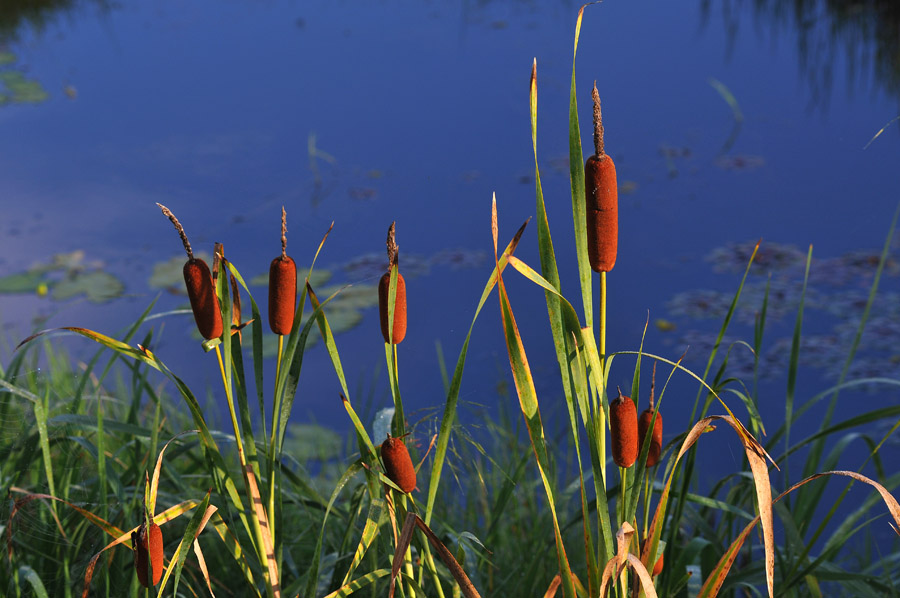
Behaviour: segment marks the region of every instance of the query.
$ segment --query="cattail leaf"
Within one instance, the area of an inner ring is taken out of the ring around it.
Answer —
[[[389,598],[393,598],[395,589],[395,582],[402,565],[416,527],[416,517],[415,513],[409,512],[406,516],[402,529],[396,543],[395,550],[392,562],[389,594]]]
[[[426,524],[430,523],[442,471],[446,457],[452,428],[456,415],[460,387],[472,331],[478,316],[488,297],[496,283],[498,272],[502,272],[516,248],[527,224],[527,220],[518,230],[499,258],[484,288],[461,350],[448,391],[440,426],[430,478],[424,519]]]
[[[569,164],[572,207],[579,278],[581,287],[585,322],[585,326],[593,330],[593,308],[591,270],[587,248],[585,184],[584,179],[584,162],[578,113],[576,91],[576,58],[584,10],[587,5],[583,5],[579,10],[576,21],[574,39],[569,108]]]
[[[384,577],[391,575],[391,570],[385,568],[372,571],[343,586],[334,592],[324,597],[327,598],[343,598],[352,594],[362,588],[367,586]]]
[[[209,505],[210,493],[208,491],[193,516],[186,526],[183,537],[172,556],[169,564],[161,581],[157,595],[161,598],[165,589],[170,576],[174,575],[172,595],[176,597],[182,570],[187,557],[188,548],[196,539],[203,530],[212,515],[216,512],[217,508],[213,505]]]
[[[210,519],[214,529],[226,547],[227,553],[231,555],[241,570],[248,583],[249,587],[253,589],[257,598],[262,598],[261,594],[254,579],[253,572],[245,557],[243,548],[222,518],[220,512],[215,512]]]
[[[653,519],[647,535],[650,540],[647,544],[645,558],[649,562],[649,553],[656,550],[661,532],[662,517],[665,512],[670,490],[677,464],[703,433],[715,429],[710,425],[717,420],[725,421],[734,429],[744,446],[746,455],[750,465],[755,485],[758,506],[762,522],[765,551],[765,570],[769,595],[774,597],[774,541],[771,487],[765,459],[767,455],[762,447],[746,430],[741,423],[730,416],[709,416],[697,422],[687,434],[678,453],[672,462],[670,473],[662,493]]]
[[[900,216],[900,203],[898,203],[886,236],[863,313],[861,314],[856,333],[852,342],[830,401],[824,415],[821,420],[820,430],[830,427],[832,418],[837,405],[839,391],[849,372],[850,367],[854,360],[873,305],[884,269],[891,252],[894,235]],[[804,475],[810,475],[818,469],[824,448],[824,438],[814,443],[809,452],[804,468]],[[831,514],[823,521],[816,533],[817,537],[836,511],[832,510]],[[808,520],[811,513],[804,510],[802,520]],[[807,494],[811,489],[802,489],[800,495]],[[835,508],[839,505],[843,498],[837,500]]]
[[[216,598],[212,588],[211,579],[201,547],[198,540],[195,538],[192,544],[195,555],[197,559],[199,568],[206,582],[208,590],[212,598]]]
[[[479,594],[458,562],[452,554],[423,520],[419,516],[412,513],[415,523],[424,534],[430,543],[435,549],[438,555],[448,568],[459,586],[463,594],[466,598],[480,598]]]
[[[115,539],[92,556],[86,569],[82,597],[87,598],[97,562],[104,552],[120,544],[130,545],[132,538],[132,534],[141,526],[137,526],[126,532],[123,532],[113,526],[107,526],[112,529],[102,528]],[[197,506],[198,500],[186,500],[153,517],[151,521],[160,526]],[[60,501],[72,507],[96,525],[95,516],[86,512],[66,501],[53,497],[43,497]]]
[[[384,500],[380,498],[372,498],[360,539],[347,572],[340,586],[343,586],[347,584],[379,532],[380,523],[383,517],[385,504]]]
[[[635,556],[628,553],[635,531],[632,525],[626,521],[619,528],[616,533],[616,552],[605,564],[600,583],[600,590],[598,596],[606,596],[610,583],[619,577],[627,565],[631,565],[639,575],[638,564],[649,581],[649,591],[645,588],[648,597],[657,598],[652,582],[643,565]]]
[[[752,520],[732,543],[720,559],[716,566],[707,579],[700,593],[698,598],[715,598],[722,586],[725,578],[741,547],[754,526],[760,521],[761,515]],[[836,470],[818,473],[808,477],[795,484],[775,498],[770,504],[774,504],[795,490],[814,480],[827,476],[837,475],[849,477],[853,479],[870,485],[878,492],[893,518],[896,525],[900,525],[900,504],[884,486],[873,480],[857,472]]]
[[[165,452],[171,442],[183,435],[195,432],[195,430],[188,430],[180,433],[170,439],[163,447],[160,451],[153,472],[149,489],[149,494],[147,502],[147,508],[151,517],[153,517],[155,512],[156,502],[158,492],[159,480],[162,464],[162,460]]]
[[[525,419],[542,482],[551,512],[557,551],[558,563],[563,581],[564,597],[575,598],[575,591],[571,576],[571,572],[563,543],[557,515],[553,487],[548,477],[549,467],[549,459],[544,439],[544,435],[535,388],[525,352],[506,291],[502,276],[498,274],[498,286],[502,320],[506,345],[521,410]],[[499,272],[499,260],[497,254],[497,219],[496,198],[492,204],[492,235],[494,243],[495,264]]]
[[[799,359],[801,335],[804,307],[813,247],[810,244],[807,256],[803,282],[792,340],[789,361],[787,386],[785,398],[785,440],[784,444],[786,451],[790,446],[790,432],[793,422],[793,410]],[[786,484],[790,480],[788,460],[785,460],[784,479]],[[788,506],[791,500],[788,498]]]
[[[40,577],[34,569],[27,565],[22,565],[18,567],[18,573],[19,577],[28,583],[33,593],[36,598],[49,598],[45,587]]]
[[[349,466],[339,479],[326,506],[319,535],[310,565],[305,596],[314,596],[315,594],[318,581],[322,545],[324,538],[325,530],[325,526],[334,504],[340,493],[351,479],[357,475],[363,468],[361,461],[356,461]]]

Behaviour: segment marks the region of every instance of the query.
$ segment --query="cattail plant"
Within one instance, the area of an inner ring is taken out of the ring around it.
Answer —
[[[382,333],[385,343],[398,344],[405,338],[407,323],[407,309],[405,280],[398,270],[395,294],[393,321],[392,327],[388,325],[389,315],[389,296],[391,269],[398,265],[398,246],[395,241],[395,222],[391,223],[388,232],[387,243],[387,251],[389,259],[388,271],[380,279],[378,289],[380,320]]]
[[[649,407],[642,411],[638,419],[638,438],[640,447],[639,452],[643,451],[644,442],[648,431],[653,420],[654,410],[654,395],[656,362],[654,362],[649,401]],[[661,413],[657,413],[650,439],[650,444],[647,456],[646,467],[653,467],[659,462],[662,445],[662,417]]]
[[[590,265],[595,272],[608,272],[614,267],[617,254],[618,216],[617,183],[615,166],[611,157],[604,152],[604,137],[599,94],[595,82],[592,93],[593,103],[594,140],[595,154],[589,157],[585,164],[585,181],[587,244]]]
[[[281,255],[271,261],[269,273],[269,291],[268,309],[270,328],[276,335],[289,335],[292,329],[295,310],[297,291],[297,272],[294,260],[286,254],[286,212],[282,206],[281,241]]]
[[[658,558],[654,564],[652,569],[651,574],[654,577],[658,576],[662,571],[664,566],[664,555],[661,549],[658,552]],[[648,544],[649,544],[650,538],[645,538],[641,544],[641,554],[645,551]]]
[[[223,323],[215,288],[209,268],[204,260],[194,257],[191,246],[181,224],[170,210],[161,204],[157,203],[165,216],[173,223],[181,239],[188,258],[183,268],[183,274],[193,314],[200,334],[207,340],[218,338],[223,335]]]
[[[628,468],[632,466],[638,457],[638,426],[636,408],[631,398],[623,395],[619,388],[617,398],[610,403],[609,408],[611,439],[611,450],[614,462],[620,467]]]
[[[147,588],[157,585],[161,579],[164,567],[163,535],[160,527],[151,521],[148,529],[145,523],[132,533],[133,552],[136,572],[141,585]],[[152,568],[152,584],[148,575],[148,562]]]
[[[389,436],[381,445],[381,453],[387,477],[399,487],[403,492],[408,493],[414,490],[416,486],[416,472],[411,460],[407,447],[401,438],[396,438]]]

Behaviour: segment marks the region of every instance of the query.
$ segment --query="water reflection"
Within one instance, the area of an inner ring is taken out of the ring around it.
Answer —
[[[871,75],[873,87],[900,99],[900,3],[893,0],[796,0],[792,2],[781,0],[701,0],[702,26],[708,25],[714,11],[721,17],[729,41],[728,54],[733,52],[742,19],[748,5],[753,15],[756,32],[769,31],[772,36],[791,36],[796,38],[800,69],[812,93],[811,104],[827,108],[837,65],[844,61],[850,91],[867,83],[867,79]]]
[[[61,16],[71,16],[77,8],[86,4],[86,0],[4,0],[0,5],[0,46],[5,42],[17,39],[22,28],[28,27],[38,32],[42,31]],[[91,4],[107,10],[111,5],[105,0],[91,0]]]

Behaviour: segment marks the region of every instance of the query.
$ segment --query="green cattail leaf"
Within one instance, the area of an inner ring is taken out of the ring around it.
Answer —
[[[318,582],[321,552],[322,544],[324,539],[325,527],[330,513],[340,493],[351,479],[364,469],[361,461],[356,461],[349,466],[339,479],[332,493],[325,510],[320,531],[309,569],[305,594],[307,596],[315,596]]]
[[[466,360],[469,343],[474,326],[483,306],[496,283],[498,272],[502,272],[516,248],[527,224],[527,221],[520,228],[502,253],[485,286],[476,308],[475,312],[456,364],[442,415],[431,473],[424,519],[426,524],[430,523],[442,471],[446,458],[452,427],[455,420],[461,382]]]
[[[564,594],[565,598],[575,598],[575,589],[572,580],[571,571],[563,542],[556,510],[554,485],[550,483],[550,465],[544,438],[537,397],[531,372],[503,281],[502,275],[498,275],[498,286],[502,320],[506,345],[518,397],[536,459],[542,482],[551,512],[556,542],[558,561]],[[492,214],[492,229],[494,237],[495,261],[499,271],[499,261],[497,257],[497,229],[496,202],[494,200]]]

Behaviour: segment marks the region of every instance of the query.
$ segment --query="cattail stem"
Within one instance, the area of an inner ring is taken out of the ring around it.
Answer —
[[[601,367],[601,373],[605,372],[606,364],[606,319],[607,289],[606,272],[601,272],[600,283],[599,326],[599,355]],[[599,442],[600,463],[603,464],[602,469],[602,478],[604,490],[606,486],[607,479],[605,467],[606,459],[606,440],[605,429],[601,426],[602,433],[598,434]],[[601,389],[601,398],[607,395],[606,388]],[[600,415],[605,418],[605,413],[601,408]],[[601,383],[604,377],[601,375]]]
[[[165,206],[157,202],[157,206],[161,209],[162,213],[172,222],[182,241],[185,250],[189,259],[194,260],[192,249],[185,232],[181,224],[172,212]]]
[[[258,497],[259,490],[255,482],[255,474],[247,462],[240,428],[237,419],[229,376],[226,370],[221,351],[221,345],[216,345],[215,349],[221,376],[226,393],[226,397],[230,416],[234,432],[235,442],[248,499],[252,502]],[[273,596],[273,586],[279,583],[279,579],[273,579],[269,572],[271,568],[267,567],[268,559],[265,540],[259,515],[251,504],[251,514],[250,518],[254,534],[256,538],[256,543],[260,565],[263,569],[263,573],[268,595]],[[264,512],[265,524],[271,532],[269,525],[270,516]]]

